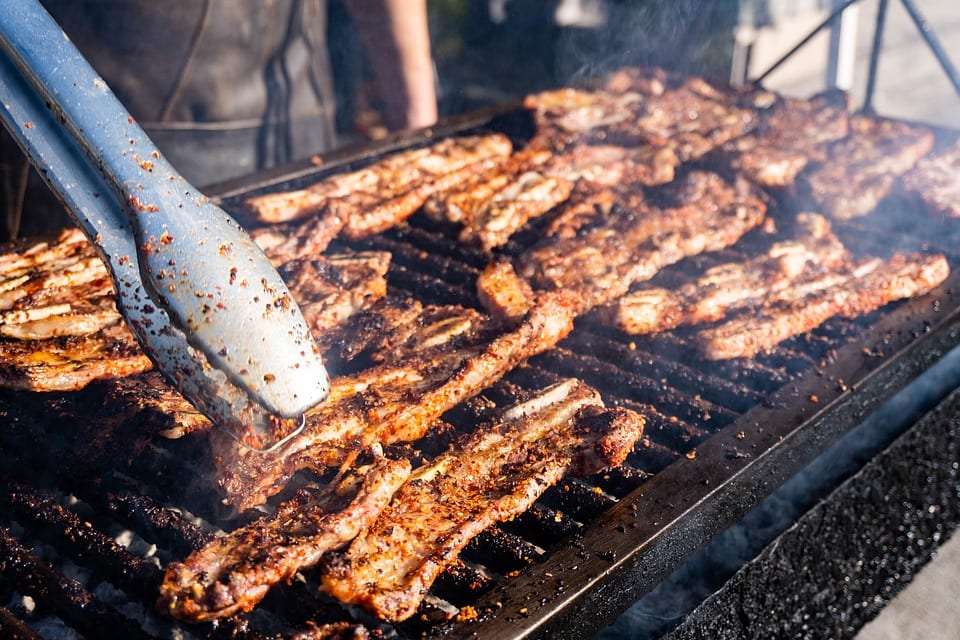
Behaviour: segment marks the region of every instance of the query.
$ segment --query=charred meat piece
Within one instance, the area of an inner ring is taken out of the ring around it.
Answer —
[[[763,221],[766,209],[762,195],[744,179],[731,184],[711,172],[693,171],[671,186],[671,196],[666,208],[655,207],[635,190],[628,190],[621,202],[601,224],[587,229],[576,237],[549,239],[520,256],[517,272],[537,290],[565,290],[577,292],[584,302],[584,311],[609,302],[625,294],[633,283],[649,279],[661,269],[686,257],[730,246]]]
[[[91,335],[58,337],[41,340],[0,340],[0,385],[6,388],[42,391],[69,391],[81,389],[94,380],[124,376],[146,371],[152,369],[152,364],[124,323],[117,323],[104,328]]]
[[[793,184],[798,174],[811,162],[826,162],[828,145],[847,136],[849,130],[850,108],[847,94],[836,91],[816,95],[808,100],[785,97],[779,97],[774,105],[767,111],[762,112],[760,124],[756,130],[723,145],[719,160],[759,184],[770,187],[784,187]]]
[[[552,347],[571,331],[575,312],[580,305],[570,293],[560,292],[541,296],[517,329],[503,333],[497,323],[487,319],[477,325],[472,322],[473,312],[466,312],[467,323],[454,322],[449,314],[400,342],[393,355],[405,354],[397,363],[384,363],[352,375],[333,378],[329,397],[306,415],[307,427],[280,450],[266,454],[252,452],[225,438],[216,446],[221,470],[220,483],[227,496],[226,501],[243,510],[259,504],[278,491],[297,470],[305,468],[321,469],[342,464],[353,451],[374,445],[416,440],[428,432],[442,413],[487,387],[523,360]]]
[[[386,273],[389,267],[391,256],[388,252],[359,252],[361,253],[329,254],[319,259],[299,259],[285,264],[278,270],[301,307],[304,317],[316,337],[321,338],[324,333],[345,322],[352,316],[386,295]]]
[[[525,511],[548,488],[566,475],[586,475],[622,463],[643,431],[644,418],[627,409],[604,409],[598,393],[577,380],[566,380],[503,412],[498,422],[481,427],[454,444],[450,451],[413,472],[372,526],[358,536],[344,553],[329,554],[323,561],[322,589],[345,603],[358,604],[380,618],[398,622],[412,616],[437,576],[453,561],[468,542],[487,527]]]
[[[506,243],[512,234],[524,226],[529,220],[539,217],[567,199],[573,187],[571,182],[561,178],[551,177],[535,171],[529,171],[517,177],[516,181],[508,185],[497,193],[471,217],[459,236],[460,241],[467,244],[478,245],[488,251]]]
[[[930,214],[944,216],[950,218],[960,218],[960,141],[945,149],[920,160],[917,165],[903,176],[901,185],[904,195],[920,202]]]
[[[482,306],[495,318],[504,325],[510,326],[520,322],[535,302],[536,296],[528,282],[517,275],[511,263],[507,260],[493,260],[478,278],[477,291]]]
[[[635,120],[643,104],[644,96],[638,92],[628,91],[617,94],[610,92],[571,88],[562,88],[525,96],[524,107],[533,112],[537,132],[529,143],[528,148],[538,150],[559,150],[580,139],[586,134],[609,128],[626,127]]]
[[[320,213],[334,204],[344,205],[353,214],[359,215],[364,219],[354,222],[348,216],[344,218],[348,229],[355,224],[364,228],[376,225],[367,218],[379,218],[361,209],[372,202],[383,203],[399,197],[434,182],[439,178],[491,157],[508,155],[513,147],[505,136],[498,134],[444,139],[430,146],[394,153],[368,166],[353,172],[337,174],[326,178],[308,188],[291,192],[275,193],[249,198],[244,204],[245,209],[258,221],[270,223],[287,222]],[[421,203],[430,193],[423,193]]]
[[[335,211],[330,210],[304,221],[299,221],[273,225],[252,230],[250,235],[276,267],[296,259],[316,257],[322,254],[343,229],[345,222]]]
[[[610,213],[619,200],[619,196],[613,185],[609,186],[600,185],[592,181],[582,180],[577,182],[567,201],[557,208],[547,224],[544,232],[546,237],[570,238],[575,237],[582,228],[597,224],[604,220]]]
[[[94,380],[143,372],[152,368],[152,364],[124,324],[115,304],[113,285],[106,268],[80,229],[65,230],[55,241],[37,243],[25,249],[0,255],[0,386],[17,389],[70,391],[82,388]]]
[[[640,287],[596,312],[602,321],[629,334],[642,334],[659,332],[681,325],[690,325],[716,321],[739,309],[759,306],[766,299],[789,287],[793,282],[840,267],[849,260],[846,249],[832,232],[826,219],[819,214],[801,213],[798,217],[795,238],[776,243],[763,255],[741,262],[722,264],[707,270],[701,277],[674,290],[655,287]]]
[[[612,139],[617,141],[630,140],[636,144],[645,143],[672,148],[682,163],[701,158],[716,147],[751,130],[757,123],[756,110],[740,107],[734,96],[722,92],[701,78],[692,77],[685,80],[680,86],[669,88],[659,95],[646,98],[641,116],[627,127],[612,134]]]
[[[371,525],[410,473],[410,462],[379,458],[370,465],[351,470],[336,482],[323,488],[311,487],[301,489],[294,498],[281,504],[275,512],[214,540],[182,561],[168,565],[160,590],[159,609],[176,618],[193,622],[208,621],[251,610],[276,583],[291,580],[297,571],[316,565],[324,553],[345,545],[359,533]]]
[[[597,185],[612,186],[624,183],[637,183],[649,186],[664,184],[673,181],[679,161],[673,148],[648,146],[630,147],[602,144],[586,144],[580,143],[572,146],[563,152],[555,155],[546,164],[545,173],[573,182],[583,180]]]
[[[751,357],[778,344],[788,338],[811,330],[834,316],[853,318],[866,314],[890,302],[927,293],[949,276],[949,266],[944,256],[896,253],[888,262],[878,258],[863,260],[844,269],[811,280],[798,282],[767,301],[758,309],[699,332],[696,339],[702,355],[711,360]]]
[[[506,157],[496,157],[485,161],[479,166],[477,171],[465,180],[447,189],[434,192],[424,204],[424,212],[434,220],[444,220],[454,223],[469,223],[483,206],[496,194],[516,180],[518,176],[526,172],[535,170],[552,156],[549,152],[523,150]]]
[[[850,136],[830,145],[826,154],[827,160],[808,169],[798,182],[798,196],[803,204],[808,197],[824,213],[838,220],[847,220],[863,216],[871,212],[890,191],[898,178],[918,163],[932,148],[934,140],[932,132],[927,128],[887,119],[857,115],[850,118]]]

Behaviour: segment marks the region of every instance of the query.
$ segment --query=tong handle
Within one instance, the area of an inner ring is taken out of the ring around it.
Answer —
[[[297,428],[303,413],[326,397],[330,381],[304,318],[281,278],[259,248],[233,219],[201,194],[175,171],[37,0],[0,0],[0,117],[102,255],[117,286],[118,304],[133,331],[161,371],[201,410],[251,448],[261,450],[277,446]]]

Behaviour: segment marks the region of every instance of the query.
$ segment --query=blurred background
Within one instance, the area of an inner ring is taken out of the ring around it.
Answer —
[[[655,0],[429,0],[430,26],[441,117],[513,100],[529,92],[563,85],[625,65],[654,65],[682,73],[702,75],[715,82],[737,84],[756,79],[843,4],[840,0],[718,0],[710,2]],[[892,0],[886,3],[872,105],[877,113],[944,126],[960,127],[960,98],[901,2]],[[831,86],[850,90],[859,106],[864,103],[870,60],[881,11],[881,0],[863,0],[853,3],[765,80],[766,87],[803,98]],[[330,41],[337,81],[339,130],[347,139],[385,135],[379,124],[369,68],[340,0],[332,0],[330,7]],[[960,14],[954,0],[916,0],[915,4],[948,54],[960,55]]]

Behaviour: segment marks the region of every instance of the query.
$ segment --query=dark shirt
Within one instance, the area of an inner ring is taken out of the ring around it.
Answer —
[[[42,0],[46,7],[174,166],[198,187],[296,160],[329,148],[335,143],[333,126],[335,104],[326,40],[326,8],[324,0]]]

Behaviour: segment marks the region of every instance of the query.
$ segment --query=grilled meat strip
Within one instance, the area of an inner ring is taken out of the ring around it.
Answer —
[[[718,160],[763,186],[772,187],[785,187],[793,184],[798,174],[811,162],[826,162],[827,145],[848,135],[850,112],[849,97],[844,92],[833,91],[816,95],[808,100],[780,97],[769,110],[761,112],[761,122],[756,130],[722,145]]]
[[[757,111],[739,106],[735,98],[721,91],[701,78],[692,77],[684,80],[680,86],[669,88],[659,95],[649,97],[645,100],[643,112],[628,128],[608,137],[618,141],[625,138],[636,143],[646,143],[672,148],[681,162],[687,162],[701,158],[716,147],[751,130],[757,123]]]
[[[702,355],[711,360],[751,357],[778,344],[788,338],[811,330],[834,316],[853,318],[866,314],[890,302],[927,293],[946,279],[949,274],[949,264],[943,255],[897,254],[887,261],[877,258],[860,261],[843,270],[828,274],[806,282],[798,282],[767,301],[758,309],[698,333],[696,340]]]
[[[386,295],[386,274],[392,256],[387,252],[359,252],[361,253],[329,254],[319,259],[300,259],[284,264],[278,271],[296,297],[304,316],[314,335],[320,337],[326,332],[344,323],[352,316]]]
[[[399,622],[413,615],[435,579],[472,538],[491,525],[525,511],[549,487],[566,475],[586,475],[622,463],[643,431],[644,418],[628,409],[604,409],[598,393],[578,380],[566,380],[505,411],[498,422],[482,427],[459,440],[448,452],[413,472],[372,526],[358,536],[344,553],[329,553],[323,560],[322,589],[345,603],[358,604],[380,618]]]
[[[21,251],[12,251],[0,257],[0,386],[16,389],[68,391],[82,388],[94,380],[143,372],[153,366],[123,322],[115,304],[114,291],[108,271],[80,229],[67,229],[54,241],[37,243]]]
[[[561,178],[551,177],[535,171],[530,171],[518,176],[516,181],[507,186],[492,197],[469,221],[460,234],[459,240],[467,244],[478,245],[488,251],[506,243],[512,234],[521,228],[530,220],[544,214],[567,199],[573,187],[571,182]]]
[[[671,186],[672,205],[662,209],[653,206],[636,190],[627,190],[620,203],[602,222],[573,237],[551,238],[520,256],[517,272],[537,290],[565,290],[577,292],[584,302],[583,312],[616,299],[625,294],[633,283],[649,279],[662,268],[689,256],[730,246],[764,219],[766,207],[761,194],[744,179],[731,184],[712,172],[693,171]]]
[[[489,199],[516,180],[518,176],[528,171],[534,171],[551,157],[551,152],[523,150],[506,157],[496,157],[484,161],[477,172],[464,181],[449,188],[434,193],[424,204],[424,212],[431,218],[438,221],[444,220],[454,223],[467,223],[475,217],[477,213]]]
[[[674,179],[676,168],[680,162],[674,150],[669,147],[657,147],[651,146],[631,147],[603,144],[589,144],[579,143],[573,145],[563,152],[552,156],[546,164],[545,173],[574,182],[584,180],[597,185],[614,186],[624,183],[636,183],[651,186],[669,183]]]
[[[523,360],[552,347],[571,331],[575,311],[580,305],[570,293],[558,292],[541,296],[517,329],[505,333],[489,319],[474,323],[475,312],[465,311],[460,321],[448,314],[437,322],[421,327],[387,351],[393,360],[352,375],[333,378],[329,397],[306,415],[307,427],[276,453],[258,454],[237,446],[232,440],[221,440],[217,447],[221,469],[220,483],[226,494],[226,501],[241,509],[257,505],[278,491],[297,470],[304,468],[322,469],[341,464],[352,451],[373,445],[416,440],[428,431],[443,412],[485,388]]]
[[[741,262],[722,264],[707,270],[701,277],[678,288],[640,287],[597,311],[598,319],[629,334],[644,334],[667,330],[680,325],[690,325],[716,321],[739,309],[758,306],[766,299],[785,289],[799,279],[837,268],[849,259],[845,248],[831,230],[829,222],[820,214],[800,213],[797,222],[796,238],[776,243],[763,255]]]
[[[255,521],[213,541],[181,562],[173,562],[168,566],[160,590],[158,605],[161,610],[178,619],[194,622],[208,621],[251,610],[276,583],[291,580],[297,571],[315,565],[324,553],[344,545],[372,524],[410,473],[409,461],[380,458],[371,465],[352,470],[337,482],[322,489],[315,487],[301,489],[294,498],[281,504],[275,513]]]
[[[907,196],[921,202],[926,210],[931,214],[960,219],[960,142],[956,142],[949,147],[930,156],[921,159],[914,168],[904,174],[901,183],[902,192]]]
[[[106,268],[81,231],[73,229],[64,232],[54,243],[41,242],[23,251],[0,256],[0,386],[16,389],[69,391],[80,389],[95,380],[131,375],[148,371],[153,365],[124,323],[116,307],[113,285]],[[318,338],[385,294],[385,274],[389,264],[389,255],[381,252],[331,255],[312,260],[302,259],[280,268],[292,293],[301,303],[305,318]]]
[[[276,223],[302,219],[321,212],[333,205],[342,205],[362,219],[355,222],[346,217],[347,226],[354,224],[366,228],[376,226],[370,220],[379,216],[361,210],[372,202],[378,205],[426,186],[445,176],[492,157],[508,155],[512,150],[510,140],[500,134],[457,138],[446,138],[430,146],[391,154],[368,166],[353,172],[336,174],[302,190],[262,195],[247,199],[244,205],[246,212],[261,222]],[[431,194],[423,191],[420,205]]]
[[[918,163],[932,148],[934,140],[932,132],[926,128],[886,119],[857,115],[850,117],[850,136],[830,145],[826,154],[827,160],[808,169],[798,182],[798,195],[802,204],[809,197],[822,212],[836,219],[847,220],[863,216],[871,212],[890,191],[898,178]]]

